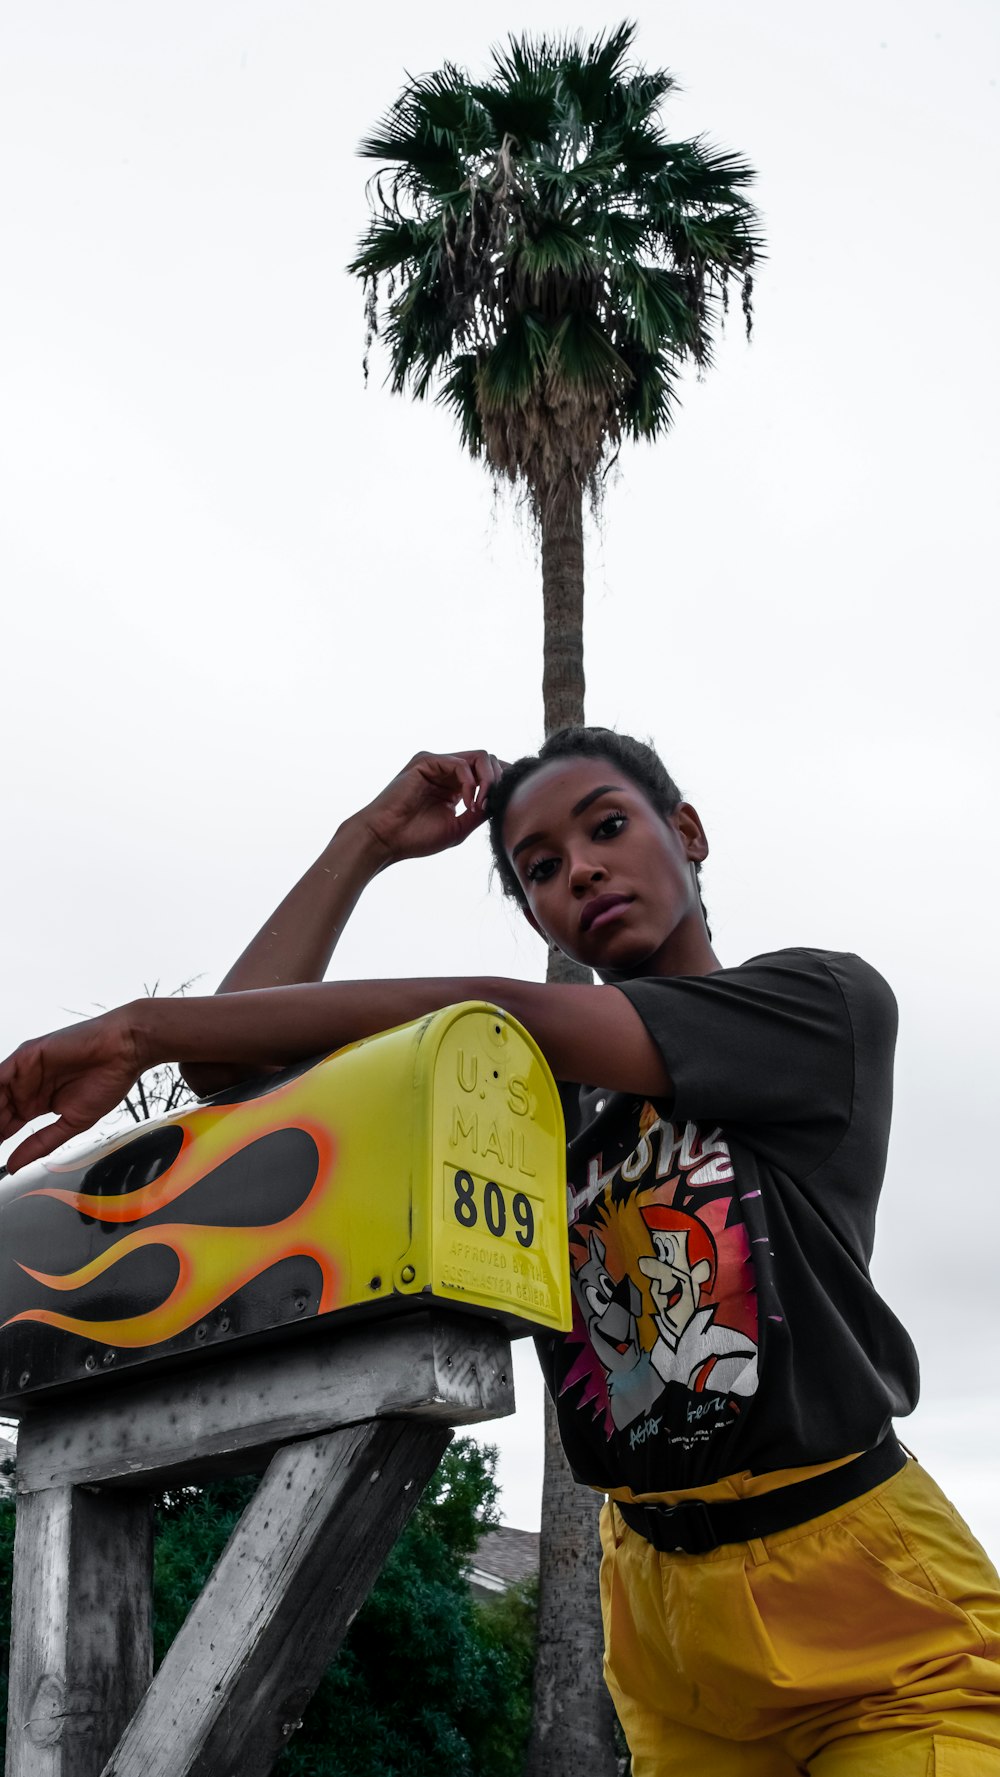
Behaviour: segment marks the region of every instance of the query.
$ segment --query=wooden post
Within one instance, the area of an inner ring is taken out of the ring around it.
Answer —
[[[106,1769],[103,1777],[265,1777],[299,1722],[304,1709],[452,1435],[438,1426],[384,1422],[337,1432],[278,1453]]]
[[[152,1521],[148,1495],[60,1486],[24,1496],[18,1501],[14,1564],[6,1777],[96,1777],[146,1690],[152,1673]]]
[[[178,1374],[156,1375],[36,1410],[22,1421],[18,1456],[18,1500],[6,1777],[266,1777],[450,1439],[452,1427],[509,1413],[513,1408],[509,1338],[497,1324],[452,1313],[420,1312],[383,1323],[321,1329],[309,1340],[212,1359]],[[264,1468],[268,1471],[151,1686],[151,1493],[171,1483]]]

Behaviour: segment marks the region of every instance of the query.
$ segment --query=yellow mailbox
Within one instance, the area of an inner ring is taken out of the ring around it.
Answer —
[[[464,1003],[358,1043],[319,1062],[149,1124],[63,1163],[39,1163],[0,1183],[0,1404],[17,1407],[41,1390],[71,1386],[140,1363],[185,1355],[240,1338],[278,1337],[319,1315],[391,1312],[426,1296],[501,1317],[512,1332],[570,1328],[564,1133],[560,1102],[550,1071],[529,1033],[505,1013],[482,1003]]]

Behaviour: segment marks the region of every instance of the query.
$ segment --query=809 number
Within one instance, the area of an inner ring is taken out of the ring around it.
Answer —
[[[534,1211],[530,1200],[524,1192],[518,1191],[513,1195],[508,1212],[507,1199],[501,1187],[494,1181],[487,1182],[482,1190],[481,1212],[477,1192],[477,1183],[467,1171],[461,1170],[455,1173],[453,1211],[455,1219],[464,1229],[473,1229],[479,1224],[480,1214],[490,1234],[501,1238],[508,1230],[509,1222],[514,1221],[512,1231],[518,1243],[526,1249],[533,1244],[535,1229]]]

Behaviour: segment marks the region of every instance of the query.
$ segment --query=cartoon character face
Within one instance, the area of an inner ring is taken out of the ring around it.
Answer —
[[[576,1271],[573,1281],[592,1343],[604,1367],[611,1372],[633,1367],[640,1356],[638,1318],[642,1305],[641,1293],[627,1275],[616,1281],[607,1270],[607,1252],[599,1234],[594,1230],[591,1234],[587,1261]]]
[[[643,1256],[638,1259],[639,1268],[649,1280],[657,1324],[662,1334],[674,1344],[697,1310],[702,1291],[712,1276],[714,1268],[710,1256],[695,1257],[691,1247],[701,1243],[692,1240],[692,1229],[684,1227],[649,1227],[655,1257]],[[648,1226],[653,1219],[654,1212],[645,1218]]]

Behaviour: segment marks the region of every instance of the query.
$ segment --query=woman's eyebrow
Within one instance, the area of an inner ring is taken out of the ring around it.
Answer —
[[[612,791],[621,792],[623,786],[609,785],[600,785],[580,800],[571,810],[571,817],[577,817],[582,813],[596,800],[602,795]],[[510,854],[512,863],[522,850],[540,841],[545,836],[540,833],[532,833],[521,840],[515,845]]]
[[[510,855],[512,863],[522,850],[540,841],[543,836],[541,833],[534,833],[525,837],[515,845]]]
[[[613,791],[621,793],[622,786],[608,784],[600,786],[589,793],[572,808],[571,815],[575,817],[581,814],[596,800],[603,794]]]

